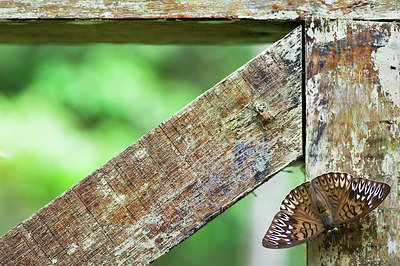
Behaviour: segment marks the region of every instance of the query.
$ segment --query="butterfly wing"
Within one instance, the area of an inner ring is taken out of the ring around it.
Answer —
[[[291,191],[282,202],[279,212],[275,215],[269,228],[263,239],[262,246],[269,248],[285,248],[295,246],[301,244],[314,238],[323,232],[325,228],[320,219],[317,215],[311,202],[309,193],[310,189],[310,182],[305,182]]]
[[[314,178],[311,182],[317,185],[318,187],[324,194],[325,199],[331,206],[332,213],[336,213],[336,211],[340,203],[347,191],[350,186],[351,181],[353,177],[349,174],[345,173],[340,173],[330,172],[332,173],[327,173]]]
[[[349,188],[343,196],[340,202],[336,211],[335,218],[337,225],[355,220],[364,216],[370,212],[383,202],[389,193],[391,188],[388,184],[381,182],[374,181],[362,178],[352,178],[350,183]]]
[[[319,191],[334,215],[336,225],[352,221],[365,215],[377,207],[386,197],[390,191],[390,187],[387,183],[378,182],[362,178],[353,178],[350,174],[344,173],[327,173],[315,178],[310,182],[305,182],[291,191],[282,202],[280,210],[275,216],[266,234],[263,239],[263,246],[269,248],[282,248],[291,247],[309,241],[325,231],[325,227],[311,200],[311,190],[315,192],[315,184]],[[313,181],[312,189],[309,189]],[[314,195],[313,201],[317,201]]]

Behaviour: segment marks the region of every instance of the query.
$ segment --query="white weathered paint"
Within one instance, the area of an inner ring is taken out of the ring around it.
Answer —
[[[390,154],[385,154],[384,159],[382,161],[382,171],[384,171],[386,175],[389,175],[394,172],[393,171],[392,167],[394,163],[394,159],[392,155]]]
[[[358,132],[356,131],[351,131],[352,142],[353,148],[351,149],[351,153],[352,157],[353,167],[352,171],[358,175],[359,176],[363,176],[363,171],[365,168],[365,162],[363,159],[363,153],[367,139],[367,137],[360,137]],[[352,121],[355,123],[358,121]]]
[[[89,237],[82,243],[82,247],[84,251],[85,250],[89,248],[91,246],[96,242],[96,240],[90,237]]]
[[[379,94],[378,92],[380,89],[378,85],[375,85],[372,90],[371,93],[372,102],[371,100],[369,103],[369,107],[372,108],[377,109],[380,104],[379,101]]]
[[[331,0],[317,1],[309,0],[294,3],[290,1],[270,0],[261,0],[257,1],[249,0],[222,0],[218,1],[210,0],[180,0],[172,2],[140,0],[112,1],[108,0],[80,0],[74,1],[74,5],[70,5],[69,1],[52,0],[44,1],[38,1],[15,0],[0,8],[0,17],[8,19],[22,18],[26,19],[67,17],[72,18],[158,18],[172,17],[203,18],[239,18],[284,20],[294,20],[311,15],[333,19],[343,17],[361,19],[399,19],[399,4],[394,0],[377,1],[371,0],[355,1]]]
[[[333,23],[329,24],[330,29],[326,32],[322,32],[318,30],[315,30],[314,23],[312,22],[311,21],[310,26],[307,30],[306,33],[311,39],[315,39],[316,41],[327,42],[331,42],[340,40],[346,38],[346,35],[347,27],[345,23],[339,23],[337,20],[336,23]]]
[[[134,151],[136,152],[134,153],[136,157],[140,160],[141,160],[145,159],[148,155],[147,151],[143,148],[140,148]]]
[[[267,17],[270,17],[271,19],[282,20],[294,20],[298,18],[298,12],[294,11],[278,11],[280,12],[272,13]],[[248,18],[251,18],[253,16],[248,16]]]
[[[102,177],[99,179],[99,183],[96,187],[96,189],[99,194],[101,193],[103,198],[110,197],[112,197],[114,201],[117,204],[109,205],[109,206],[102,215],[102,219],[107,217],[116,209],[123,205],[127,196],[122,194],[116,193],[109,185],[107,181],[102,173],[98,174]]]
[[[114,198],[117,204],[122,204],[120,205],[124,204],[126,197],[126,195],[115,195]]]
[[[378,76],[380,80],[381,89],[394,104],[396,106],[400,109],[400,33],[395,25],[392,25],[391,33],[388,40],[384,40],[386,44],[371,55],[374,65],[374,70],[378,72]]]
[[[394,237],[390,236],[388,238],[388,250],[390,254],[392,254],[396,252],[396,251],[400,249],[399,248],[398,243],[392,239]]]
[[[75,243],[72,243],[69,247],[67,251],[67,254],[70,255],[74,254],[78,247],[79,246]]]

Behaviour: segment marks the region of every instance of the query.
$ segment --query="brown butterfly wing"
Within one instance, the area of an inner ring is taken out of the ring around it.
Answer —
[[[362,178],[352,178],[349,188],[343,196],[341,201],[336,211],[335,216],[336,223],[337,225],[355,220],[364,216],[370,212],[382,203],[389,193],[391,188],[388,184]]]
[[[305,182],[291,191],[282,202],[279,212],[275,215],[269,228],[263,239],[262,246],[269,248],[286,248],[301,244],[310,240],[322,233],[325,229],[319,217],[316,213],[310,199],[310,182]]]
[[[332,173],[327,173],[314,178],[311,182],[317,185],[320,190],[324,193],[325,200],[330,204],[331,210],[334,215],[338,207],[347,191],[350,186],[351,181],[353,177],[349,174],[345,173],[340,173],[330,172]]]
[[[328,205],[334,215],[336,225],[352,221],[365,215],[377,207],[386,197],[390,191],[390,187],[388,184],[361,178],[353,178],[350,174],[344,173],[327,173],[313,179],[311,182],[317,186]],[[281,209],[275,216],[266,234],[263,239],[263,246],[269,248],[282,248],[291,247],[308,241],[314,238],[323,232],[325,228],[314,207],[310,197],[313,197],[310,192],[310,182],[305,182],[291,191],[282,202]]]

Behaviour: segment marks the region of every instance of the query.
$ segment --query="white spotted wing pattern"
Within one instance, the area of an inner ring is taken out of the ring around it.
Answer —
[[[262,241],[263,246],[269,248],[285,248],[298,245],[313,239],[326,230],[330,230],[335,228],[339,225],[362,217],[377,207],[386,197],[390,191],[390,186],[385,183],[370,180],[362,178],[353,178],[350,174],[344,173],[337,173],[331,172],[319,176],[298,186],[291,191],[282,202],[279,212],[275,215],[269,228]]]

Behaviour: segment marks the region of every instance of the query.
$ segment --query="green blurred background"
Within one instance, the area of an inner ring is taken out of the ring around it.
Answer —
[[[100,45],[82,46],[32,46],[0,45],[0,124],[0,236],[121,151],[151,129],[187,104],[263,50],[267,46],[162,46],[140,45]],[[269,251],[261,248],[261,240],[274,214],[279,208],[279,203],[290,189],[303,181],[305,177],[295,168],[293,174],[286,174],[274,186],[283,187],[277,203],[272,204],[269,199],[249,195],[229,209],[187,240],[157,261],[154,265],[272,265],[273,258],[282,257],[281,263],[291,265],[304,265],[304,246],[281,251]],[[263,205],[271,205],[272,213],[261,213],[262,227],[260,232],[254,233],[255,214],[259,215]],[[255,252],[264,256],[268,253],[267,259],[255,259]],[[260,194],[276,193],[272,191]]]

